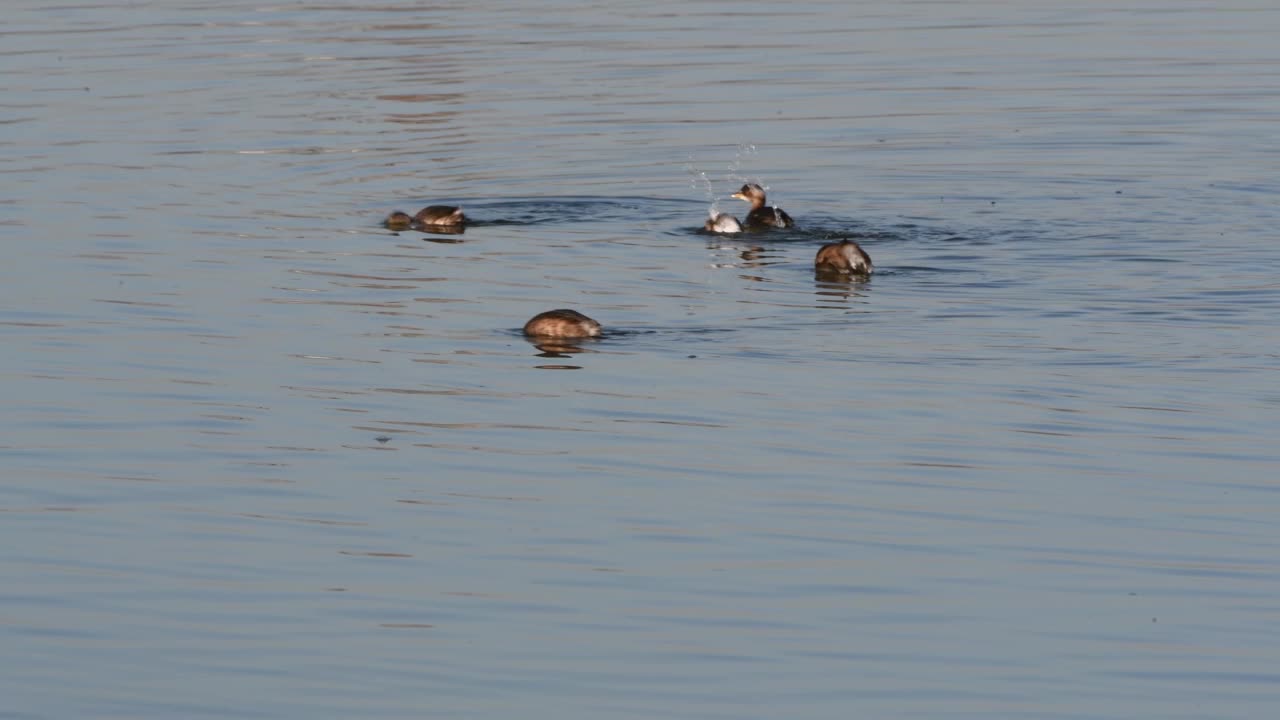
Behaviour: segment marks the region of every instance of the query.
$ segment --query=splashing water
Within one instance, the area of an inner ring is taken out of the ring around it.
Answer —
[[[758,149],[754,144],[748,143],[740,143],[737,147],[734,159],[726,168],[726,179],[732,184],[739,184],[753,182],[759,183],[758,178],[744,175],[740,172],[745,159],[751,158],[758,154]]]
[[[692,158],[686,165],[686,170],[690,175],[690,185],[692,189],[697,190],[702,189],[709,201],[713,200],[714,196],[713,188],[710,180],[706,172],[698,169],[693,163]]]
[[[740,184],[753,183],[759,185],[768,195],[772,188],[763,181],[759,175],[749,175],[743,173],[742,168],[743,163],[758,154],[758,147],[752,143],[740,143],[737,147],[734,160],[727,166],[726,179],[732,184]],[[780,227],[784,222],[780,212],[782,204],[778,202],[776,197],[770,196],[769,199],[776,221]]]
[[[695,190],[702,189],[709,203],[709,215],[713,220],[719,213],[718,203],[721,198],[715,194],[712,184],[706,172],[698,169],[693,163],[692,157],[686,165],[686,170],[690,175],[690,186]]]

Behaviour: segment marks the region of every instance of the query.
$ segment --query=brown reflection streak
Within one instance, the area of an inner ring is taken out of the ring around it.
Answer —
[[[509,429],[532,430],[542,430],[562,432],[570,431],[575,432],[599,432],[586,428],[532,425],[524,424],[492,423],[445,423],[417,421],[381,421],[387,425],[398,426],[421,427],[441,429]]]
[[[1016,428],[1012,430],[1018,433],[1049,436],[1058,437],[1076,437],[1075,433],[1038,430],[1024,429],[1018,429]]]
[[[1183,408],[1178,408],[1151,406],[1119,405],[1118,407],[1125,409],[1131,409],[1158,412],[1183,413],[1188,413],[1194,411]]]
[[[533,497],[509,496],[491,496],[474,494],[460,493],[444,493],[452,497],[459,497],[471,499],[507,501],[528,502],[542,502],[543,498]]]
[[[365,432],[387,433],[405,432],[398,430],[390,429],[380,426],[360,425],[352,426],[353,431],[354,430]]]
[[[449,450],[461,450],[476,451],[506,455],[543,457],[572,454],[571,450],[520,450],[516,449],[487,447],[479,445],[469,445],[453,443],[413,443],[411,447],[429,448]]]
[[[529,340],[539,352],[537,357],[556,358],[570,358],[575,354],[589,352],[574,341],[569,339],[541,339],[537,341]],[[576,368],[579,366],[563,366]],[[538,366],[542,367],[554,367],[552,366]]]
[[[358,274],[319,271],[305,270],[300,269],[289,271],[297,274],[316,276],[333,277],[367,280],[413,282],[422,282],[443,281],[451,279],[446,277],[430,277],[398,276],[392,277]]]
[[[709,423],[705,423],[686,421],[656,420],[614,419],[613,422],[620,423],[655,424],[710,428],[724,428],[728,425]]]
[[[164,308],[172,308],[176,306],[168,303],[160,303],[137,301],[114,300],[97,298],[93,301],[111,304],[118,304],[134,306]]]
[[[287,357],[309,360],[324,360],[342,362],[347,362],[369,364],[381,364],[380,360],[365,360],[361,359],[335,356],[328,356],[304,354],[290,353]]]
[[[418,94],[399,94],[379,95],[376,99],[383,100],[411,102],[418,102],[455,101],[463,99],[462,95],[453,93],[435,94],[420,93]]]
[[[363,391],[349,391],[326,388],[299,386],[292,386],[286,385],[281,387],[286,390],[317,393],[331,393],[335,395],[358,396],[368,394]]]
[[[383,552],[367,552],[345,551],[338,551],[338,554],[350,556],[376,557],[379,558],[412,558],[412,555],[403,553]]]
[[[815,271],[815,295],[824,298],[846,300],[865,297],[865,294],[854,289],[864,285],[865,281],[847,276],[842,277],[838,275],[827,275]]]
[[[398,114],[388,115],[386,119],[388,122],[400,124],[421,124],[426,125],[441,124],[447,122],[452,119],[452,113],[424,113],[420,114]]]
[[[486,391],[453,389],[447,390],[426,390],[402,388],[373,388],[372,392],[382,392],[398,394],[415,395],[467,396],[482,397],[496,397],[523,398],[528,396],[523,394],[507,393],[498,393]]]
[[[369,524],[364,522],[325,520],[320,519],[297,517],[291,517],[253,513],[236,513],[237,516],[249,518],[310,524],[349,527],[364,527]]]
[[[291,299],[263,298],[262,302],[273,304],[325,305],[352,307],[368,307],[392,309],[402,309],[405,307],[402,303],[394,302],[381,303],[325,300]]]
[[[656,400],[659,396],[647,394],[639,394],[623,393],[593,390],[578,389],[577,393],[583,395],[589,395],[615,398],[628,399]]]
[[[906,466],[927,467],[966,469],[975,469],[979,466],[965,464],[953,463],[930,462],[915,461],[901,463]]]

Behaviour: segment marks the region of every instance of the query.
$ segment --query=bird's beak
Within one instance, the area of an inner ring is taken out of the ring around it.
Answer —
[[[746,200],[747,198],[740,192],[736,192],[729,197],[735,199]]]

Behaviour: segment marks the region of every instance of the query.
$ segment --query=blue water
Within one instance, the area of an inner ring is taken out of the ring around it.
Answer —
[[[1279,703],[1280,413],[1277,254],[1280,9],[1146,3],[675,3],[508,6],[162,4],[45,6],[25,0],[9,8],[0,35],[6,79],[0,135],[0,236],[9,252],[0,277],[0,394],[0,718],[939,718],[1260,718]],[[698,232],[710,206],[745,217],[732,192],[752,180],[798,221],[795,229],[729,237]],[[605,338],[540,349],[518,332],[532,314],[572,306],[605,324]],[[475,220],[463,234],[392,233],[379,225],[389,211],[457,202]],[[866,282],[814,278],[817,246],[855,237],[877,265]]]

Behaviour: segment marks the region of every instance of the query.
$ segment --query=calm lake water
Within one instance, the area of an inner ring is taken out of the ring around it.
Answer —
[[[770,718],[1262,718],[1280,706],[1280,265],[1280,8],[1273,3],[838,2],[360,3],[151,2],[54,5],[16,0],[1,25],[0,236],[4,240],[0,440],[0,718]],[[733,190],[756,180],[799,222],[794,230],[720,238],[697,233],[710,205],[745,216]],[[545,352],[518,334],[531,314],[560,306],[587,312],[612,332],[575,349]],[[463,235],[394,234],[379,226],[387,212],[460,202],[475,221]],[[858,238],[878,266],[869,282],[815,280],[813,251],[837,237]]]

